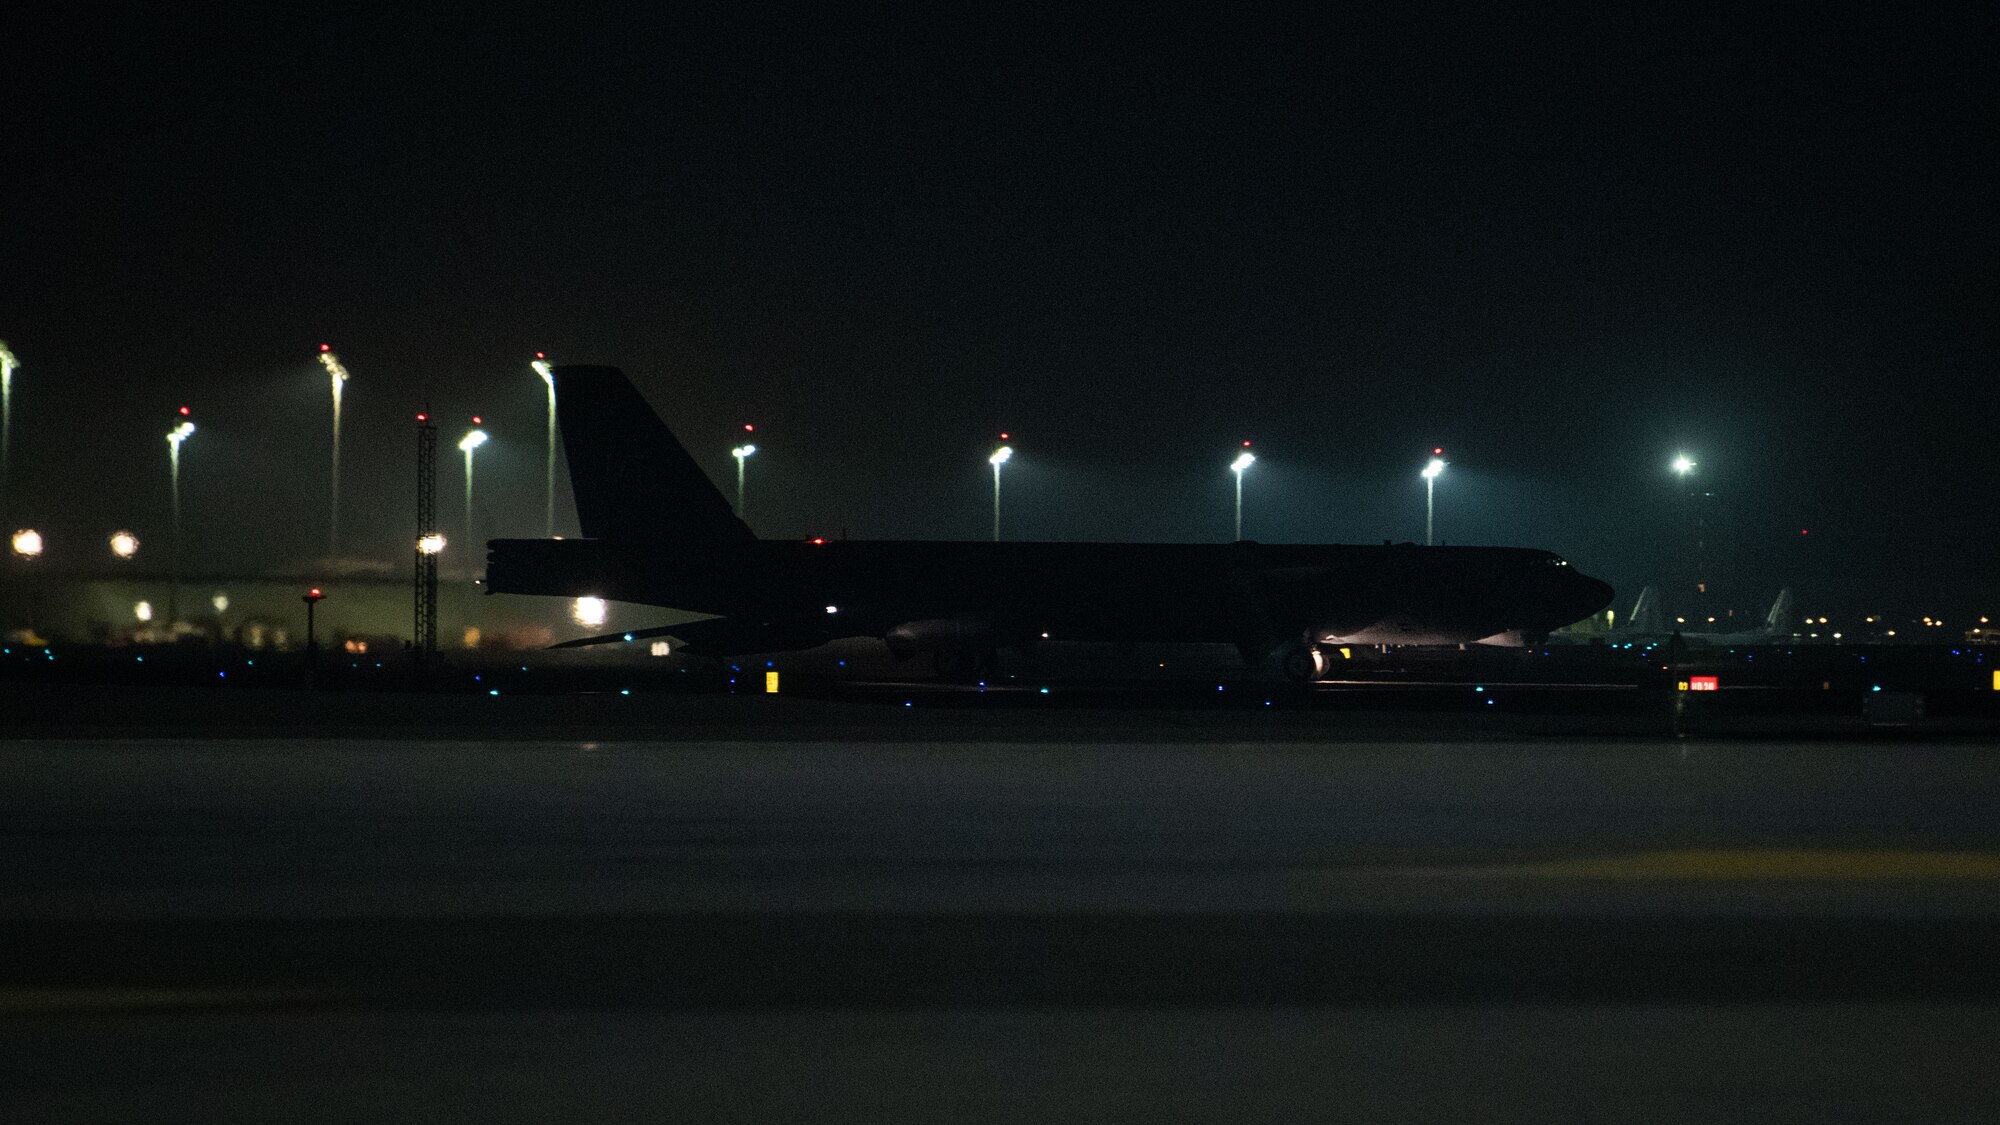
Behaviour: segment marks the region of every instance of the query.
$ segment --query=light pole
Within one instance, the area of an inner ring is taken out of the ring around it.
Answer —
[[[320,587],[312,587],[302,598],[306,608],[307,641],[305,650],[306,686],[310,689],[316,686],[315,681],[318,657],[318,647],[316,639],[315,622],[316,605],[324,596]]]
[[[736,513],[739,519],[743,519],[745,508],[745,464],[748,458],[758,452],[755,444],[745,444],[732,448],[731,454],[736,464],[736,490],[737,494]]]
[[[467,433],[457,445],[464,454],[465,470],[465,491],[466,540],[469,545],[477,543],[474,533],[473,495],[474,469],[474,451],[488,440],[488,435],[482,429],[474,428]],[[476,415],[473,420],[476,427],[482,420]]]
[[[170,629],[177,620],[177,600],[180,581],[181,537],[180,470],[180,447],[196,430],[195,424],[188,420],[190,409],[184,406],[179,411],[183,419],[166,437],[170,450],[170,478],[172,533],[170,543],[170,583],[168,625]]]
[[[0,516],[6,513],[10,479],[11,433],[11,375],[20,364],[4,341],[0,341]]]
[[[1682,482],[1684,513],[1693,541],[1692,563],[1694,572],[1691,583],[1697,596],[1697,605],[1701,595],[1705,594],[1705,580],[1703,576],[1705,548],[1705,532],[1700,503],[1695,490],[1690,484],[1691,474],[1699,464],[1683,451],[1677,454],[1670,466]]]
[[[44,538],[40,532],[32,528],[26,528],[15,531],[9,543],[14,554],[26,563],[33,563],[41,556],[45,548]],[[33,634],[36,619],[39,615],[40,590],[38,585],[30,591],[27,603],[28,629]]]
[[[1447,463],[1441,458],[1442,448],[1434,448],[1432,458],[1421,472],[1426,484],[1426,546],[1435,545],[1434,530],[1434,493],[1435,481],[1441,474]]]
[[[1235,476],[1235,503],[1234,536],[1235,541],[1242,541],[1242,492],[1244,471],[1254,463],[1257,458],[1249,451],[1250,441],[1244,441],[1242,450],[1229,467]]]
[[[330,376],[332,404],[331,459],[331,491],[329,513],[329,560],[338,558],[338,531],[342,405],[343,384],[348,380],[348,373],[331,350],[329,344],[320,345],[319,360]]]
[[[993,477],[993,498],[992,538],[996,543],[1000,538],[1001,498],[1001,467],[1011,459],[1012,451],[1009,445],[1001,445],[989,457],[989,463],[992,467]]]
[[[535,361],[530,365],[546,384],[546,419],[547,423],[545,495],[545,537],[553,538],[553,508],[556,432],[556,388],[551,365],[546,361],[544,353],[537,351]]]

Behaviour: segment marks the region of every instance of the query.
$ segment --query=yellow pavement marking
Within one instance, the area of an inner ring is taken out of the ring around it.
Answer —
[[[1652,851],[1621,855],[1556,860],[1481,868],[1482,873],[1570,878],[1628,879],[1702,879],[1903,880],[2000,879],[2000,852],[1888,850],[1806,850],[1696,849]]]

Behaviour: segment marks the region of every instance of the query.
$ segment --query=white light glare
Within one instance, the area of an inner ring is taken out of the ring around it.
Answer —
[[[230,604],[230,600],[226,594],[218,592],[211,599],[211,604],[216,613],[220,614],[226,612]]]
[[[488,436],[483,430],[475,429],[468,432],[458,445],[459,449],[468,453],[486,443]]]
[[[551,389],[555,388],[551,365],[547,362],[542,360],[536,360],[531,363],[531,367],[541,376]]]
[[[649,646],[650,655],[656,657],[664,657],[669,655],[671,651],[671,643],[666,640],[655,640]]]
[[[172,431],[166,436],[169,443],[176,448],[196,431],[196,425],[190,421],[183,421]]]
[[[421,553],[427,555],[435,555],[441,553],[447,545],[446,537],[438,533],[432,533],[421,537],[417,542],[417,550]]]
[[[134,610],[135,618],[140,622],[150,622],[155,614],[150,602],[144,601],[135,603]]]
[[[607,619],[608,613],[607,603],[601,598],[593,596],[584,596],[575,599],[572,608],[572,617],[580,625],[595,627],[603,625]]]
[[[749,456],[754,455],[757,451],[757,447],[753,444],[748,444],[736,447],[731,450],[731,455],[740,461]]]
[[[1685,454],[1679,454],[1672,463],[1672,468],[1677,474],[1685,476],[1696,468],[1697,463],[1691,458]]]
[[[1423,470],[1421,475],[1427,479],[1436,479],[1442,472],[1446,466],[1446,462],[1439,458],[1433,457]]]
[[[837,605],[827,605],[824,607],[826,613],[830,615],[837,614],[839,611]]]
[[[1231,470],[1240,474],[1242,472],[1255,462],[1256,458],[1252,453],[1246,450],[1240,453],[1230,466]]]
[[[119,559],[129,560],[135,557],[140,545],[138,538],[131,532],[122,530],[114,533],[108,538],[109,549]]]
[[[36,530],[30,528],[18,530],[13,536],[11,542],[12,549],[16,554],[29,559],[37,557],[43,552],[44,546],[43,536]]]
[[[996,450],[989,458],[989,463],[996,466],[1007,463],[1011,458],[1012,452],[1011,447],[1003,445]]]

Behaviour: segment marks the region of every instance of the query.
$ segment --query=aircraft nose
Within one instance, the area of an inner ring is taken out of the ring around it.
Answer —
[[[1610,605],[1615,593],[1613,588],[1606,582],[1578,573],[1575,578],[1581,580],[1576,582],[1571,606],[1577,620],[1593,615]]]

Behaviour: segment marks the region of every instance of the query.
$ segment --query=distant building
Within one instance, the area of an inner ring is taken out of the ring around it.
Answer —
[[[0,636],[15,640],[108,644],[221,643],[282,652],[304,646],[304,592],[317,585],[326,592],[315,613],[319,643],[359,651],[400,651],[412,634],[414,593],[408,577],[351,574],[345,577],[183,576],[176,598],[169,578],[155,574],[56,576],[37,574],[0,584]],[[471,583],[445,583],[440,592],[440,648],[532,649],[583,636],[676,623],[695,615],[612,602],[606,623],[589,629],[575,623],[569,600],[504,595],[489,597]]]

